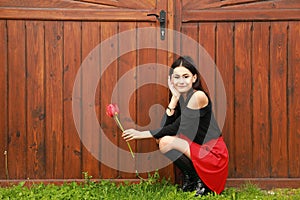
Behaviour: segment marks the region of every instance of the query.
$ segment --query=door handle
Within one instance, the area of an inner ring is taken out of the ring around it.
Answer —
[[[162,41],[163,39],[164,41],[165,37],[166,32],[165,34],[166,20],[166,11],[162,10],[160,11],[160,15],[154,14],[147,14],[147,16],[155,16],[158,21],[160,22],[160,37]]]

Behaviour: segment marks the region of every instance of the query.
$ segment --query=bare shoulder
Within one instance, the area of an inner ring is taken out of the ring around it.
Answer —
[[[209,101],[207,95],[202,91],[196,91],[192,96],[187,106],[188,108],[195,109],[199,109],[205,107],[208,103]]]

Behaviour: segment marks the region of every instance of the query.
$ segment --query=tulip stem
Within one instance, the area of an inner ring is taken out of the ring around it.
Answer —
[[[123,133],[124,131],[124,129],[118,118],[117,112],[114,116],[114,120],[115,120],[118,126],[121,130]],[[131,153],[132,158],[135,158],[134,154],[130,145],[128,141],[127,143],[128,147]]]
[[[6,178],[9,179],[8,165],[8,158],[7,151],[4,151],[5,161],[5,166]]]

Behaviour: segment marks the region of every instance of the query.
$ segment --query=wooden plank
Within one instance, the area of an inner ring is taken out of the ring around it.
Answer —
[[[61,22],[49,21],[45,23],[45,57],[47,61],[45,64],[46,103],[46,133],[45,137],[46,153],[46,178],[63,178],[63,110],[63,23]]]
[[[118,79],[122,78],[126,73],[130,71],[135,71],[131,74],[134,75],[124,84],[118,84],[118,104],[120,108],[129,109],[130,116],[124,115],[124,110],[120,112],[120,119],[125,129],[131,128],[135,128],[136,116],[137,116],[136,111],[136,105],[137,99],[136,92],[133,92],[130,98],[129,105],[127,105],[127,99],[123,98],[129,94],[127,93],[134,91],[136,88],[136,83],[135,72],[137,52],[135,51],[130,52],[123,54],[126,49],[135,49],[137,44],[136,40],[137,36],[136,35],[132,37],[127,37],[127,40],[119,40],[119,58],[118,75]],[[135,163],[135,159],[125,160],[123,156],[119,156],[119,163],[124,166],[129,170],[135,171],[136,166]],[[127,31],[136,29],[137,23],[133,22],[129,22],[127,23],[119,23],[119,32]],[[120,178],[135,178],[135,173],[128,173],[120,171],[119,174]],[[128,151],[128,147],[126,142],[120,137],[118,137],[119,141],[119,148],[124,149],[122,150]],[[136,152],[136,141],[131,141],[130,145],[133,151]]]
[[[90,70],[91,69],[86,66],[90,66],[99,70],[97,71],[95,70],[93,74],[95,76],[99,76],[100,72],[99,61],[100,63],[99,52],[98,50],[92,51],[99,44],[100,40],[100,31],[98,22],[82,22],[82,56],[83,60],[88,59],[86,63],[82,68],[82,97],[83,101],[82,108],[82,117],[83,115],[82,123],[82,140],[84,140],[83,144],[88,148],[82,148],[82,171],[87,173],[94,178],[99,178],[99,166],[100,140],[100,131],[98,128],[98,124],[94,124],[90,117],[94,117],[90,111],[89,107],[93,106],[94,108],[95,104],[85,103],[87,97],[93,95],[91,90],[85,90],[92,84],[91,81],[96,79],[96,77],[91,77]]]
[[[251,75],[252,77],[251,68],[251,23],[244,23],[236,23],[235,28],[235,50],[234,54],[235,62],[235,67],[234,92],[235,90],[234,100],[235,108],[234,106],[235,116],[235,120],[234,124],[235,130],[235,147],[236,155],[235,153],[236,165],[236,177],[251,177],[252,175],[252,166],[252,133],[252,119],[251,104],[252,88]]]
[[[237,5],[243,5],[243,6],[256,2],[261,1],[259,0],[224,0],[226,1],[209,0],[199,1],[195,0],[191,0],[186,2],[183,9],[189,10],[192,9],[196,10],[197,9],[202,9],[219,8],[223,8],[231,7]]]
[[[245,10],[251,8],[261,9],[266,8],[272,9],[293,8],[300,8],[300,4],[299,1],[295,0],[279,0],[281,1],[271,0],[266,1],[258,0],[227,0],[223,1],[217,0],[204,0],[200,1],[194,0],[189,0],[185,2],[184,3],[184,10],[188,10],[213,9],[219,9],[217,8],[224,9],[237,9],[241,10],[243,9]]]
[[[216,105],[215,82],[215,75],[216,71],[214,63],[215,59],[215,55],[216,35],[216,24],[214,23],[201,23],[197,26],[199,26],[198,37],[198,42],[200,46],[198,60],[198,65],[199,71],[202,77],[202,84],[204,88],[205,86],[205,91],[209,94],[211,99],[213,102],[213,109],[216,115],[216,110],[215,108],[217,104]]]
[[[26,81],[25,36],[25,25],[24,21],[16,21],[12,20],[7,22],[8,38],[8,87],[8,114],[9,112],[8,121],[8,135],[9,139],[8,148],[8,167],[10,178],[21,179],[27,178],[26,171],[27,171],[26,160],[27,156],[26,155],[27,148],[26,147],[27,143],[26,134],[26,94],[25,90],[26,86]]]
[[[161,40],[159,31],[157,34],[156,41],[157,39],[157,64],[159,64],[156,69],[156,82],[157,82],[155,91],[159,94],[156,98],[157,102],[156,103],[162,105],[161,111],[159,107],[156,110],[156,116],[158,116],[158,119],[162,118],[169,101],[169,90],[167,86],[167,79],[169,70],[168,66],[168,54],[172,57],[174,49],[173,48],[173,43],[170,47],[170,42],[173,42],[174,37],[170,35],[174,32],[172,31],[167,31],[166,34],[165,40]],[[167,14],[167,22],[168,20],[167,28],[174,31],[174,8],[169,6],[174,6],[173,1],[163,0],[158,0],[157,3],[157,9],[158,11],[162,10],[166,10]],[[175,181],[174,174],[174,169],[173,165],[169,165],[165,167],[158,170],[158,173],[162,176],[171,181]],[[162,163],[168,159],[163,156],[162,157],[158,157],[156,162]],[[164,83],[165,86],[160,85],[157,83]],[[157,146],[155,150],[159,151]],[[161,126],[159,123],[157,127]],[[159,27],[158,23],[156,27]]]
[[[253,29],[252,60],[252,67],[253,73],[252,77],[253,81],[253,177],[270,177],[270,127],[269,104],[269,85],[269,62],[270,58],[269,51],[270,47],[269,44],[270,40],[269,37],[269,33],[270,23],[266,22],[254,22],[253,25]]]
[[[181,37],[181,55],[190,56],[194,61],[197,66],[198,66],[198,60],[199,60],[198,56],[199,52],[198,45],[198,24],[196,23],[186,23],[188,24],[183,24],[181,29],[181,33],[184,34],[184,37]]]
[[[182,12],[182,22],[186,22],[207,21],[252,21],[256,20],[260,21],[271,20],[269,21],[284,20],[300,20],[300,14],[299,9],[291,8],[289,9],[280,9],[276,10],[272,9],[258,9],[236,10],[224,10],[220,9],[204,10],[190,10]]]
[[[145,129],[154,129],[158,127],[160,122],[160,118],[150,119],[150,108],[153,104],[157,103],[157,94],[155,90],[155,84],[149,84],[144,86],[137,88],[137,107],[136,111],[137,115],[137,124]],[[140,66],[144,64],[155,63],[157,62],[157,53],[155,49],[148,49],[144,48],[138,50],[137,62],[137,66]],[[145,31],[137,30],[137,42],[138,48],[145,46],[149,46],[156,47],[157,35],[150,33],[146,35]],[[145,153],[152,152],[157,150],[157,146],[155,140],[151,139],[146,140],[137,140],[137,151],[140,153]],[[145,70],[137,70],[137,85],[143,81],[141,80],[156,80],[156,75],[155,64],[152,66],[147,68],[147,73],[145,73]],[[150,169],[153,165],[153,161],[156,158],[150,157],[147,160],[143,159],[137,159],[137,168],[144,168],[148,166]],[[138,28],[143,28],[148,27],[155,26],[155,24],[145,22],[143,23],[138,23]],[[139,175],[143,176],[142,177],[146,178],[148,174],[144,173]],[[152,122],[152,126],[148,125]],[[149,95],[151,92],[151,98]]]
[[[118,145],[118,137],[121,133],[113,119],[106,115],[106,106],[111,103],[111,97],[113,89],[117,82],[117,70],[118,64],[116,60],[108,66],[104,66],[107,60],[111,58],[117,59],[118,53],[118,44],[116,38],[111,39],[107,42],[111,45],[109,49],[105,49],[101,48],[101,61],[100,59],[102,75],[100,84],[101,90],[101,125],[103,132],[108,139],[116,146]],[[118,161],[118,153],[116,149],[110,148],[108,144],[104,142],[101,137],[101,145],[100,149],[101,155],[101,160],[108,160],[115,165]],[[112,22],[101,22],[101,42],[102,42],[118,33],[118,23]],[[102,163],[101,166],[101,170],[100,174],[101,178],[116,178],[118,175],[118,171]],[[104,67],[106,69],[104,72]]]
[[[156,21],[156,18],[147,16],[150,10],[133,10],[111,9],[72,9],[64,8],[60,9],[54,8],[42,8],[38,9],[32,8],[21,8],[14,7],[10,8],[1,8],[0,19],[25,19],[48,20],[65,20],[83,21],[81,20],[88,21],[93,21],[97,20],[102,21],[151,21],[153,22]]]
[[[287,137],[287,84],[287,40],[287,22],[272,22],[271,25],[270,58],[270,102],[271,108],[270,112],[271,128],[271,143],[270,147],[271,151],[271,177],[287,177],[288,173],[288,160]]]
[[[26,21],[26,56],[27,74],[27,121],[27,176],[30,178],[45,177],[45,139],[44,141],[45,133],[45,91],[44,78],[45,74],[44,69],[44,25],[42,21]]]
[[[226,101],[226,119],[222,131],[223,136],[229,152],[229,177],[236,177],[235,168],[237,162],[235,157],[236,151],[235,135],[234,124],[234,24],[230,22],[226,23],[217,23],[216,42],[216,63],[221,76],[222,80],[216,77],[216,94],[215,98],[217,111],[216,116],[218,122],[224,117],[222,112],[224,107],[224,102]],[[221,93],[220,89],[223,87],[225,87],[226,94],[226,99],[222,99],[218,94]]]
[[[42,1],[36,0],[18,0],[10,1],[0,0],[0,6],[3,7],[16,7],[39,8],[63,8],[86,9],[102,9],[109,8],[113,9],[120,8],[136,9],[141,9],[145,10],[146,9],[150,10],[151,9],[155,9],[156,4],[155,0],[140,1],[136,0],[123,0],[119,1],[109,0],[75,0],[77,1],[69,0],[63,0],[65,1],[57,0],[46,0]]]
[[[299,56],[300,54],[300,44],[298,40],[300,35],[300,22],[289,22],[289,27],[288,32],[289,30],[288,41],[288,97],[287,95],[288,101],[288,121],[289,125],[288,130],[288,146],[289,168],[289,177],[295,178],[300,176],[299,165],[300,167],[300,160],[299,156],[300,152],[300,127],[299,123],[300,119],[300,99],[299,101],[300,93],[300,68],[299,70],[300,62]]]
[[[5,151],[7,152],[8,139],[7,128],[8,118],[7,120],[8,115],[7,111],[8,105],[8,83],[7,52],[8,54],[7,47],[7,30],[6,21],[4,20],[0,20],[0,38],[2,38],[2,40],[0,44],[0,52],[2,52],[0,55],[0,92],[1,90],[0,97],[0,150],[0,155],[4,155],[0,157],[0,179],[4,179],[7,178],[7,173],[6,169],[7,165],[5,157],[6,157]]]
[[[64,178],[78,178],[82,177],[82,172],[81,159],[82,155],[80,139],[75,126],[74,121],[80,122],[82,117],[78,116],[78,118],[74,119],[72,113],[72,103],[76,105],[76,107],[80,108],[80,98],[72,99],[72,95],[74,82],[77,71],[80,66],[81,62],[81,22],[71,22],[64,22],[64,53],[63,51],[64,59],[64,70],[63,68],[64,75],[63,79],[64,85],[63,91],[64,105],[64,122],[63,126],[64,130],[64,139],[63,137],[64,145]],[[81,97],[81,92],[79,88],[76,88],[74,92],[76,97]],[[80,129],[82,128],[78,127]]]

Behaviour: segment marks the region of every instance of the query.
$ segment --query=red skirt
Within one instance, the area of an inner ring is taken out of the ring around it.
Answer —
[[[193,142],[183,135],[180,135],[180,138],[185,139],[190,144],[191,159],[196,170],[200,178],[204,183],[210,189],[218,194],[220,194],[224,190],[228,174],[228,167],[229,157],[227,148],[222,137],[210,141],[202,145]]]

